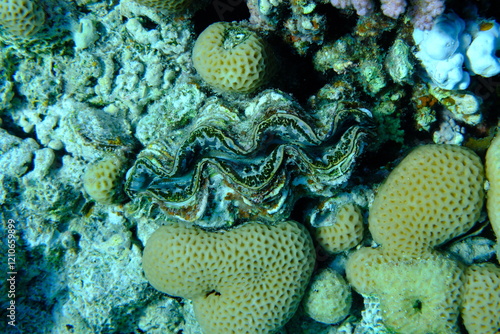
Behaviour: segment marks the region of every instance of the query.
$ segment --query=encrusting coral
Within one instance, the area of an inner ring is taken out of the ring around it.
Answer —
[[[312,241],[306,229],[301,225],[291,220],[270,226],[254,222],[247,223],[231,230],[215,232],[207,232],[201,229],[174,223],[160,227],[149,239],[144,250],[143,259],[143,266],[146,277],[155,288],[170,295],[192,299],[196,316],[205,334],[273,333],[287,322],[294,313],[306,288],[315,263],[315,255]]]
[[[496,120],[499,101],[488,80],[472,76],[474,92],[456,91],[438,96],[431,90],[415,57],[416,46],[411,40],[411,25],[418,26],[417,10],[431,18],[443,9],[445,0],[331,0],[356,5],[360,14],[378,13],[360,18],[319,1],[250,0],[246,1],[138,0],[111,1],[93,0],[0,0],[0,167],[0,203],[5,221],[12,219],[16,226],[16,266],[25,268],[19,287],[17,327],[28,333],[203,333],[309,333],[444,333],[456,331],[459,310],[470,333],[483,331],[473,324],[496,326],[498,288],[485,279],[499,280],[474,265],[464,275],[454,258],[445,256],[442,250],[459,258],[469,250],[468,264],[495,260],[487,216],[481,211],[481,225],[461,236],[473,223],[483,192],[478,168],[467,178],[471,159],[453,161],[433,176],[418,166],[414,170],[426,191],[409,191],[425,198],[410,204],[411,194],[402,194],[409,204],[389,213],[396,219],[372,224],[373,237],[363,226],[363,215],[384,189],[377,184],[401,151],[431,140],[433,130],[440,128],[436,141],[460,144],[476,136],[485,149],[490,137],[483,138]],[[314,270],[314,248],[303,226],[286,220],[315,214],[323,223],[313,224],[318,242],[330,253],[315,264],[320,267],[308,293],[306,285]],[[491,1],[475,0],[481,34],[498,33]],[[495,220],[497,169],[491,168],[487,177],[491,183],[488,202],[492,226]],[[218,38],[203,44],[203,28],[216,21]],[[343,268],[350,255],[347,271],[353,287],[365,296],[354,295],[352,309],[349,283],[344,281]],[[443,107],[460,110],[467,125],[449,118]],[[460,1],[449,1],[450,11],[467,12]],[[487,160],[496,167],[497,152],[492,144]],[[331,198],[338,207],[310,208]],[[437,223],[421,220],[423,214],[444,219]],[[278,66],[273,51],[278,55],[282,71],[272,80]],[[126,162],[105,157],[121,154]],[[391,240],[393,232],[408,240]],[[480,279],[468,274],[481,271]],[[467,198],[459,188],[469,188]],[[408,220],[405,215],[422,215]],[[153,287],[180,297],[169,296]]]

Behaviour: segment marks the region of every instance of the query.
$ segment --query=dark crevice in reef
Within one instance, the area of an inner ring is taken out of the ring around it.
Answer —
[[[362,173],[365,178],[367,174],[375,172],[384,167],[389,167],[388,165],[392,162],[396,160],[401,154],[402,144],[392,141],[388,141],[383,143],[377,151],[366,150],[358,159],[357,164],[361,168],[360,173]]]
[[[144,245],[138,236],[137,228],[136,224],[129,229],[132,234],[131,237],[131,243],[134,244],[142,251],[144,250]]]
[[[245,0],[213,0],[204,7],[196,12],[193,17],[194,29],[197,35],[198,35],[208,26],[213,23],[222,21],[229,22],[247,20],[250,18],[250,13]]]
[[[35,165],[34,160],[36,159],[31,159],[33,160],[29,160],[31,161],[24,166],[27,167],[27,168],[24,175],[25,175],[33,171],[35,167]]]
[[[270,43],[274,49],[277,56],[279,65],[278,72],[270,86],[280,89],[294,96],[301,105],[305,106],[310,96],[314,94],[327,83],[326,77],[314,69],[312,55],[302,56],[295,53],[290,47],[281,41],[270,37]]]
[[[324,35],[325,37],[324,44],[327,43],[332,42],[347,34],[351,33],[356,25],[358,17],[353,10],[352,15],[348,16],[344,13],[333,6],[329,2],[326,4],[319,4],[316,8],[315,12],[316,12],[320,15],[324,15],[327,19],[327,25],[326,30]]]
[[[141,16],[138,17],[139,21],[140,22],[142,27],[149,31],[158,29],[158,24],[150,19],[150,18],[141,15]]]
[[[452,11],[456,13],[459,17],[466,19],[473,19],[476,15],[483,18],[491,19],[500,18],[500,7],[496,4],[499,2],[488,0],[447,0],[446,5],[447,11]]]
[[[35,130],[30,133],[26,133],[20,126],[16,124],[9,113],[7,113],[3,116],[2,123],[2,128],[8,133],[11,135],[24,140],[24,139],[31,138],[37,141]]]
[[[305,211],[310,207],[315,205],[318,201],[318,199],[316,199],[309,197],[304,197],[299,199],[298,199],[294,205],[291,213],[289,218],[298,222],[304,223],[305,219]]]

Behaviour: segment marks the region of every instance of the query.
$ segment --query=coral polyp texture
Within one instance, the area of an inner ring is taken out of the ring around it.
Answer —
[[[188,8],[193,1],[194,0],[135,0],[140,4],[160,11],[174,13],[180,12]]]
[[[398,333],[424,334],[429,333],[454,333],[458,330],[457,321],[459,313],[462,271],[454,261],[438,254],[430,252],[416,258],[400,256],[387,256],[381,249],[367,248],[361,248],[350,256],[346,268],[347,278],[354,288],[360,293],[366,296],[375,296],[379,298],[383,321],[389,330]]]
[[[143,266],[146,277],[156,289],[173,296],[180,296],[192,300],[196,317],[205,334],[273,333],[287,322],[297,309],[314,267],[315,255],[311,238],[304,227],[292,220],[268,226],[253,221],[228,231],[208,232],[201,229],[178,224],[171,224],[160,227],[148,240],[143,254]]]
[[[368,134],[368,130],[362,124],[370,121],[370,116],[364,111],[356,109],[336,111],[328,127],[321,135],[313,129],[314,125],[307,122],[295,112],[270,109],[253,120],[245,135],[240,132],[231,133],[214,125],[200,124],[187,134],[184,141],[175,145],[162,140],[154,143],[141,152],[126,181],[126,190],[130,197],[153,199],[163,211],[173,217],[199,224],[203,221],[226,219],[232,221],[255,218],[277,221],[288,218],[295,201],[302,196],[328,194],[346,180]]]
[[[457,268],[500,260],[500,244],[493,239],[499,232],[499,139],[494,140],[486,156],[487,173],[484,177],[479,157],[459,146],[422,146],[402,160],[413,148],[433,142],[469,147],[482,158],[499,121],[500,18],[492,0],[446,1],[447,12],[436,17],[443,9],[445,0],[109,0],[0,0],[0,234],[15,244],[16,288],[16,323],[2,332],[37,333],[258,334],[319,334],[446,333],[474,331],[472,322],[488,324],[482,314],[499,313],[492,298],[481,300],[480,279],[464,293],[463,320],[457,330]],[[0,253],[14,260],[8,244],[1,239]],[[5,291],[9,281],[0,280],[0,290]]]
[[[500,243],[500,134],[497,134],[491,143],[486,155],[485,165],[486,175],[490,185],[487,196],[487,210],[489,219],[497,238],[497,243]],[[497,254],[497,256],[500,262],[500,254]]]
[[[462,289],[462,296],[463,300],[461,308],[462,319],[469,334],[496,333],[500,332],[500,268],[491,263],[477,264],[471,266],[465,271],[464,282]]]
[[[361,209],[355,203],[348,203],[343,205],[339,208],[335,217],[335,221],[330,225],[318,227],[314,229],[314,236],[316,240],[323,249],[329,253],[338,253],[349,249],[360,243],[363,237],[363,219]]]
[[[110,204],[119,200],[121,190],[119,186],[122,182],[123,171],[122,170],[124,162],[122,158],[115,156],[110,156],[99,161],[91,165],[87,168],[83,178],[83,185],[86,192],[91,198],[100,203],[105,204]]]
[[[218,22],[206,28],[197,39],[192,52],[193,65],[200,76],[211,86],[223,91],[231,92],[248,93],[252,92],[267,82],[274,73],[276,65],[274,56],[267,42],[256,33],[238,23]]]
[[[478,220],[484,202],[484,171],[480,158],[472,151],[463,147],[451,145],[423,145],[410,152],[392,172],[379,189],[370,211],[369,220],[369,228],[375,241],[383,246],[386,251],[403,252],[410,254],[418,254],[440,244],[469,230]]]
[[[311,281],[311,283],[306,292],[302,302],[305,313],[316,321],[328,324],[334,324],[343,320],[349,313],[352,302],[352,293],[349,285],[341,275],[335,271],[327,268],[316,274]]]
[[[45,19],[45,13],[37,3],[36,1],[30,0],[0,0],[0,32],[3,31],[15,38],[27,38],[32,36],[38,32],[43,26]]]

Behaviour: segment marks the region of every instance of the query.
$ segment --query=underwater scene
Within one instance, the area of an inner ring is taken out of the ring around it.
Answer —
[[[121,334],[500,334],[500,5],[494,0],[0,0],[0,248],[1,256],[0,333]]]

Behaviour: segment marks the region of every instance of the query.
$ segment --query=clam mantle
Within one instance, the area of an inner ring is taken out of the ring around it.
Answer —
[[[128,173],[125,188],[129,196],[137,201],[152,202],[170,217],[206,226],[214,226],[224,222],[231,224],[240,220],[258,219],[271,222],[287,219],[297,199],[306,196],[331,196],[339,185],[346,181],[369,133],[370,113],[363,109],[330,110],[331,119],[326,127],[316,120],[292,109],[274,107],[266,109],[250,120],[244,130],[204,123],[196,124],[177,145],[167,140],[160,140],[152,143],[140,153],[133,167]]]

